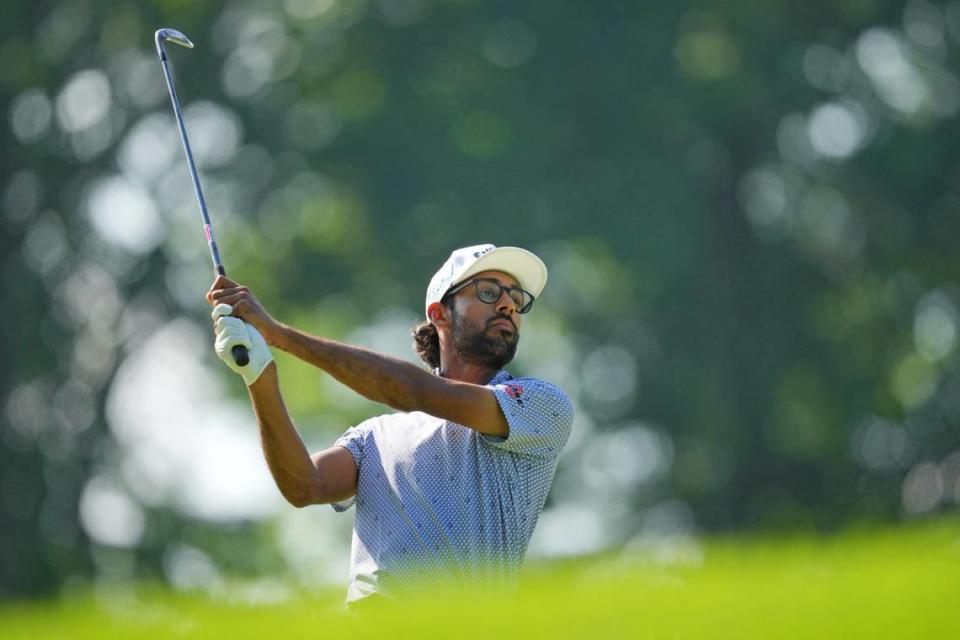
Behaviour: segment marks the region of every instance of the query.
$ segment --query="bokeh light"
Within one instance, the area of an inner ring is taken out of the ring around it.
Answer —
[[[482,42],[482,50],[485,57],[494,65],[505,68],[519,67],[530,61],[536,51],[537,45],[536,35],[530,27],[524,23],[516,20],[508,20],[493,25],[487,29]]]
[[[146,253],[162,242],[166,230],[151,196],[144,188],[120,176],[101,179],[90,187],[86,206],[87,216],[93,228],[105,241],[134,253]]]
[[[50,101],[44,92],[39,89],[30,89],[17,96],[10,105],[10,126],[16,138],[22,143],[30,143],[43,136],[48,130],[52,117],[52,107]]]
[[[105,73],[94,69],[79,72],[70,77],[56,99],[56,113],[58,124],[64,131],[72,133],[87,129],[99,123],[107,114],[111,104],[111,85]]]

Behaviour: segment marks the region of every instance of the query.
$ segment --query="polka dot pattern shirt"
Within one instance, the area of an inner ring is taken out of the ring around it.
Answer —
[[[350,450],[359,469],[357,493],[350,500],[332,505],[339,512],[356,505],[347,602],[375,593],[392,595],[406,587],[424,585],[436,580],[451,580],[475,587],[514,582],[520,568],[535,525],[550,488],[559,455],[570,434],[574,409],[567,395],[557,387],[535,378],[515,378],[502,370],[486,385],[492,390],[509,424],[508,438],[488,436],[458,424],[420,412],[390,414],[372,418],[346,431],[335,443]]]

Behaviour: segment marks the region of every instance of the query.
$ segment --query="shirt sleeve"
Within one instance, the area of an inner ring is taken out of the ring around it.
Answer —
[[[369,432],[369,421],[350,428],[335,441],[334,445],[346,448],[352,455],[356,464],[359,473],[363,457],[364,445],[367,439]],[[339,513],[348,510],[356,501],[355,495],[346,500],[339,502],[331,503],[332,508]]]
[[[509,426],[509,433],[506,438],[484,435],[483,440],[491,446],[515,453],[543,459],[553,459],[559,456],[570,435],[574,414],[573,405],[569,398],[559,387],[535,378],[516,378],[490,387],[500,406]]]

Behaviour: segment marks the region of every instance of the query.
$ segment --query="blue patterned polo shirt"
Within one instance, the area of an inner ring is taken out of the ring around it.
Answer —
[[[346,431],[335,443],[350,450],[358,466],[358,485],[355,497],[332,506],[339,512],[356,505],[347,602],[375,593],[394,595],[405,588],[447,580],[478,587],[514,582],[553,479],[559,455],[570,434],[574,409],[567,395],[556,386],[532,377],[516,378],[502,370],[488,383],[509,423],[508,438],[488,436],[466,427],[420,412],[390,414],[372,418]]]

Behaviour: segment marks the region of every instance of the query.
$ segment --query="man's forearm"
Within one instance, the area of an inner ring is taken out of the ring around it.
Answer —
[[[263,451],[272,475],[283,496],[292,504],[299,507],[313,503],[320,493],[319,476],[307,449],[292,423],[280,393],[276,364],[270,363],[259,377],[248,389],[259,426]]]
[[[385,404],[395,409],[406,411],[421,409],[418,397],[434,381],[434,376],[417,366],[405,361],[365,349],[310,335],[285,325],[280,325],[280,329],[270,336],[271,345],[324,370],[338,381],[371,400]]]

